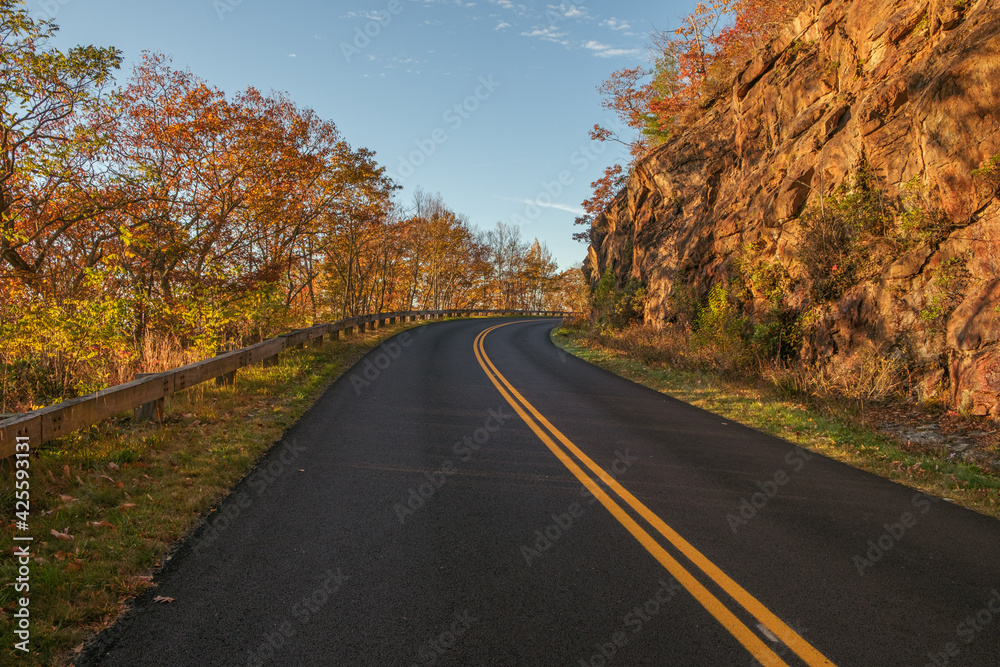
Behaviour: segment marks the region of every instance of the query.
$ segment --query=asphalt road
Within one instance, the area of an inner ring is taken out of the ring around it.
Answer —
[[[80,658],[83,665],[251,665],[674,666],[827,665],[849,666],[1000,665],[1000,523],[859,471],[638,386],[560,352],[548,339],[554,320],[474,320],[432,324],[392,339],[335,383],[175,556],[157,579],[158,586]],[[152,603],[153,594],[175,598],[172,603]]]

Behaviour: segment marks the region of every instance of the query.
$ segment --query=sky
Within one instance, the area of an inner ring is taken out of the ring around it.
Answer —
[[[138,0],[28,0],[27,7],[36,18],[51,18],[61,27],[53,44],[61,49],[80,44],[118,47],[125,57],[118,79],[124,81],[144,50],[168,54],[176,68],[188,70],[231,95],[248,87],[281,92],[335,124],[353,148],[368,147],[402,189],[397,196],[405,206],[417,188],[440,194],[448,206],[482,229],[501,221],[519,225],[526,241],[537,238],[547,244],[562,270],[583,262],[587,246],[572,239],[581,202],[592,194],[589,186],[609,164],[627,161],[627,151],[619,145],[590,141],[588,131],[597,123],[614,126],[614,115],[601,108],[597,86],[619,68],[648,64],[649,31],[672,29],[694,6],[693,0],[668,0],[625,3],[593,0],[558,4],[509,0],[351,0],[329,4],[310,0],[177,0],[155,3]]]

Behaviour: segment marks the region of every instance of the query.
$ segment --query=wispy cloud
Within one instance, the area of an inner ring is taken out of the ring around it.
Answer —
[[[527,199],[523,199],[521,202],[528,205],[534,205],[543,208],[558,210],[571,213],[575,215],[582,215],[586,212],[581,208],[566,204],[562,204],[553,202],[545,202],[537,200]]]
[[[565,2],[557,5],[547,5],[545,14],[550,18],[571,19],[581,20],[590,18],[590,14],[587,12],[587,8],[583,6]]]
[[[628,30],[631,29],[631,25],[625,21],[612,17],[601,22],[599,26],[606,27],[614,31]]]
[[[557,16],[566,19],[585,19],[589,17],[586,7],[581,6],[570,3],[563,3],[558,5],[548,5],[546,13],[550,16]]]
[[[511,24],[501,20],[495,28],[495,30],[502,30],[511,27]]]
[[[503,9],[514,12],[520,15],[526,14],[528,9],[526,5],[513,2],[512,0],[488,0],[493,4]]]
[[[564,39],[566,37],[566,33],[560,31],[556,28],[551,26],[543,29],[537,28],[530,31],[522,32],[521,36],[537,38],[547,41],[564,45],[569,45],[568,41]]]
[[[592,52],[595,56],[605,58],[633,56],[640,54],[640,49],[626,49],[613,47],[594,40],[589,40],[582,44],[583,48]]]

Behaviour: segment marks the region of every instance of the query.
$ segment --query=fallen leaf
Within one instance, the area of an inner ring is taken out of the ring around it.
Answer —
[[[68,495],[60,494],[59,497],[62,501],[67,502],[72,502],[77,500],[77,499],[73,497]]]
[[[67,478],[71,477],[70,476],[70,469],[68,465],[69,464],[65,465],[64,466],[64,476]]]
[[[75,560],[66,564],[66,569],[72,571],[79,571],[83,569],[81,561]]]
[[[136,503],[124,503],[119,507],[122,509],[130,509],[136,507]]]
[[[68,527],[64,528],[64,532],[60,532],[54,529],[50,529],[50,533],[58,539],[62,540],[71,541],[75,539],[73,535],[68,534]]]
[[[91,522],[90,526],[91,525],[95,527],[109,527],[117,531],[117,527],[113,524],[105,520],[103,521],[95,522]]]
[[[171,597],[163,596],[154,596],[154,602],[161,603],[171,603],[175,601],[175,599]]]
[[[113,462],[109,462],[108,465],[112,470],[119,470],[120,466]]]

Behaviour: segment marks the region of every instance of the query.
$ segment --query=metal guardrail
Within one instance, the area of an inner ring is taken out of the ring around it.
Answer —
[[[321,342],[324,336],[339,337],[340,333],[393,324],[398,320],[439,319],[446,317],[504,315],[511,316],[566,316],[571,314],[563,311],[453,309],[433,311],[411,311],[365,315],[299,330],[244,348],[226,353],[182,367],[140,377],[134,381],[75,398],[0,421],[0,460],[14,455],[18,438],[28,438],[33,447],[130,410],[151,405],[162,407],[162,402],[167,396],[215,378],[222,383],[234,381],[236,370],[272,359],[285,350],[301,348],[308,342]]]

